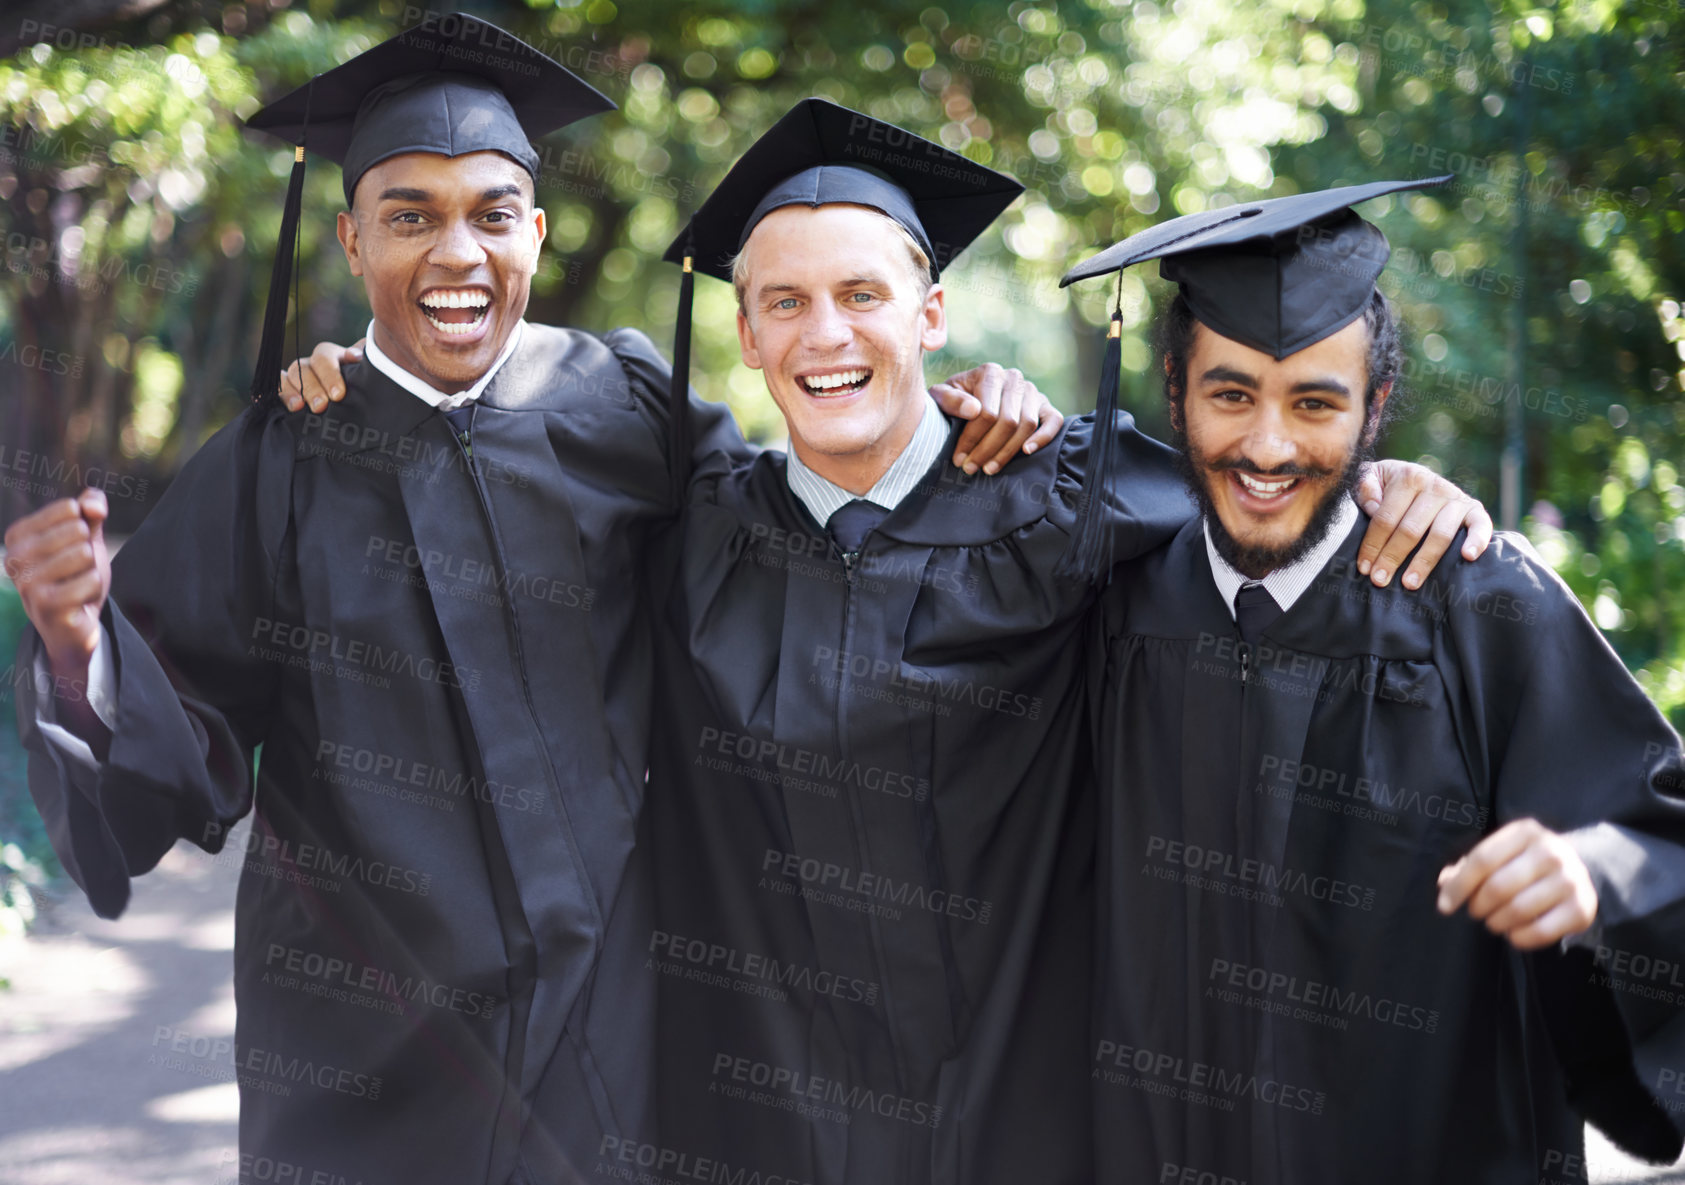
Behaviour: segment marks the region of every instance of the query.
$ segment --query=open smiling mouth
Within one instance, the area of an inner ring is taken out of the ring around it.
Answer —
[[[423,294],[417,302],[427,320],[438,330],[448,335],[467,335],[478,329],[488,314],[491,301],[489,294],[482,290],[434,290]]]
[[[1295,476],[1268,479],[1256,477],[1238,470],[1230,470],[1232,474],[1244,490],[1256,498],[1267,501],[1276,499],[1283,496],[1295,487],[1301,479]]]
[[[862,389],[871,379],[873,371],[869,369],[849,369],[822,374],[798,377],[798,383],[808,395],[820,398],[833,398],[852,394]]]

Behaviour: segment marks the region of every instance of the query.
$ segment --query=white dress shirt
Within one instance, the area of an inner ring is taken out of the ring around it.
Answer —
[[[1358,516],[1358,508],[1348,495],[1341,495],[1335,518],[1323,540],[1311,551],[1293,563],[1270,572],[1260,581],[1283,612],[1289,610],[1327,566],[1344,542]],[[1253,582],[1233,568],[1218,552],[1213,542],[1208,522],[1204,526],[1204,535],[1213,578],[1225,605],[1234,618],[1234,597],[1242,585]]]
[[[378,347],[375,335],[375,323],[371,320],[365,336],[365,359],[399,386],[441,411],[455,410],[477,399],[509,358],[522,339],[526,323],[523,319],[517,322],[502,351],[483,375],[469,388],[454,394],[447,394],[439,391],[414,374],[403,369]]]

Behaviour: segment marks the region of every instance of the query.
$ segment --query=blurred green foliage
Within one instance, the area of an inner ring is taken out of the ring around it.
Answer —
[[[798,98],[818,94],[905,126],[1026,181],[1028,193],[948,273],[950,346],[930,364],[932,378],[988,359],[1022,367],[1069,412],[1088,407],[1109,303],[1123,305],[1126,398],[1149,427],[1165,430],[1147,332],[1167,289],[1153,274],[1058,289],[1057,276],[1090,251],[1180,212],[1367,179],[1456,173],[1450,187],[1366,205],[1396,248],[1384,282],[1414,331],[1408,373],[1414,404],[1387,451],[1434,465],[1498,508],[1499,459],[1513,408],[1524,456],[1517,493],[1531,535],[1677,725],[1685,713],[1685,486],[1680,485],[1685,343],[1685,71],[1678,0],[1262,0],[1104,0],[944,4],[510,0],[461,4],[533,42],[619,102],[620,111],[548,138],[539,193],[552,229],[528,316],[600,330],[628,323],[670,342],[678,276],[658,258],[681,224],[744,148]],[[425,16],[428,6],[393,0],[170,0],[143,19],[111,18],[91,46],[66,50],[50,35],[0,64],[0,209],[6,235],[0,289],[0,443],[53,457],[60,485],[100,466],[145,484],[113,506],[117,528],[131,527],[186,454],[242,406],[290,153],[237,127],[260,103]],[[359,337],[368,311],[333,236],[339,173],[318,161],[308,173],[297,343]],[[703,278],[696,289],[696,385],[708,398],[728,400],[749,434],[776,441],[782,427],[758,376],[738,362],[730,288]],[[42,488],[0,488],[6,519],[40,500]]]
[[[17,736],[13,707],[16,669],[8,662],[0,686],[0,786],[0,940],[22,932],[35,917],[35,903],[30,889],[41,886],[61,871],[47,838],[43,822],[34,808],[26,789],[26,757]],[[10,582],[0,576],[0,654],[12,655],[26,622],[21,602]]]

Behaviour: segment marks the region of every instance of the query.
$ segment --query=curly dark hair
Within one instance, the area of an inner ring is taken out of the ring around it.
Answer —
[[[1366,439],[1373,442],[1404,404],[1398,384],[1403,362],[1402,334],[1393,305],[1377,288],[1362,313],[1368,331],[1367,382],[1365,393]],[[1179,291],[1173,302],[1159,318],[1153,331],[1156,356],[1169,362],[1164,368],[1166,397],[1171,407],[1173,422],[1180,432],[1187,379],[1187,361],[1198,322],[1184,296]],[[1376,410],[1374,396],[1389,384],[1395,387],[1381,408]]]

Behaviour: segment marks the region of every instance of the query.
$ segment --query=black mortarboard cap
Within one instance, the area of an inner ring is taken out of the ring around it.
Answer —
[[[878,210],[901,226],[928,257],[933,278],[1008,207],[1024,189],[1017,181],[896,126],[819,98],[801,100],[743,154],[673,242],[663,258],[684,267],[675,335],[671,441],[675,483],[681,491],[689,450],[685,428],[694,269],[729,282],[732,262],[760,220],[774,210],[790,205],[854,204]]]
[[[425,20],[314,79],[254,114],[246,125],[296,145],[295,155],[252,388],[254,400],[276,392],[289,283],[293,270],[305,148],[342,166],[345,198],[349,206],[358,180],[370,168],[395,155],[418,151],[453,156],[480,151],[501,151],[537,178],[540,161],[531,141],[582,118],[614,109],[615,104],[550,57],[485,20],[460,14],[430,14]]]
[[[1354,321],[1368,304],[1391,251],[1384,234],[1350,209],[1354,205],[1401,190],[1435,187],[1451,180],[1450,176],[1373,183],[1243,203],[1178,217],[1122,241],[1067,271],[1060,286],[1159,258],[1163,278],[1177,282],[1195,318],[1219,334],[1280,359],[1321,341]],[[1063,569],[1068,574],[1097,578],[1110,570],[1099,508],[1110,485],[1120,356],[1121,310],[1114,309],[1103,359],[1093,447],[1072,547]]]

